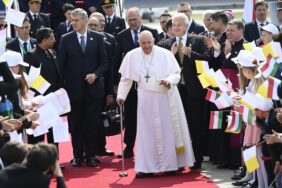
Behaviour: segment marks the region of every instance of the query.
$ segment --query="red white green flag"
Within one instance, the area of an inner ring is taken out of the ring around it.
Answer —
[[[240,113],[242,114],[242,118],[244,122],[250,125],[251,125],[255,124],[253,122],[253,111],[251,110],[247,107],[243,105],[241,105],[240,108]]]
[[[227,116],[228,118],[228,124],[226,129],[225,132],[233,133],[238,134],[240,133],[242,126],[242,116],[239,112],[233,111],[231,111],[231,116]]]
[[[211,111],[210,114],[210,118],[209,129],[221,129],[222,127],[222,121],[223,115],[223,111]]]
[[[204,98],[208,101],[213,102],[221,95],[219,93],[213,90],[208,88],[207,91],[206,97]]]
[[[261,74],[266,78],[269,76],[275,76],[275,74],[276,74],[279,67],[279,66],[276,62],[274,58],[270,55],[268,55],[267,58],[266,62],[261,65],[258,69]]]

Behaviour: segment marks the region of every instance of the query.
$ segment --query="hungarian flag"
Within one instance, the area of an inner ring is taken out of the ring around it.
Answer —
[[[265,78],[269,77],[267,76],[272,76],[272,78],[276,74],[279,67],[279,66],[276,62],[274,58],[269,54],[267,57],[267,58],[266,62],[261,65],[258,69]]]
[[[250,173],[259,168],[259,164],[256,156],[256,146],[254,146],[252,147],[247,149],[243,151],[243,156],[244,162],[246,166],[248,172]]]
[[[243,21],[246,23],[251,22],[256,19],[255,15],[254,6],[256,2],[256,0],[245,0],[243,14]]]
[[[278,93],[277,95],[278,87],[281,82],[280,80],[273,77],[269,77],[267,81],[266,79],[263,83],[259,88],[257,92],[258,93],[262,96],[266,98],[277,100],[279,100]]]
[[[231,116],[227,116],[228,118],[228,124],[226,129],[225,132],[234,133],[236,134],[240,133],[242,126],[242,115],[240,113],[235,111],[231,111]]]
[[[208,88],[207,91],[206,97],[204,98],[208,101],[213,102],[221,95],[219,93],[215,91]]]
[[[221,129],[222,127],[222,121],[223,115],[223,111],[211,111],[210,114],[210,116],[209,129]]]
[[[234,104],[231,97],[226,93],[221,93],[221,94],[214,102],[214,104],[218,107],[216,108],[221,109],[233,106]]]
[[[255,124],[253,122],[253,111],[251,110],[247,107],[243,105],[241,105],[240,108],[240,112],[242,115],[242,117],[244,122],[250,125],[251,125]]]

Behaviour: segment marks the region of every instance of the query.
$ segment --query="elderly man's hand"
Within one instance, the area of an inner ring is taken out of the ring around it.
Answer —
[[[117,104],[121,107],[124,103],[124,100],[119,98],[116,99]]]
[[[264,135],[263,139],[264,138],[266,140],[267,144],[270,144],[281,143],[281,139],[279,135],[276,131],[272,130],[273,134],[268,134]]]
[[[170,89],[171,86],[169,81],[165,80],[161,80],[160,83],[160,85],[163,85],[169,89]]]

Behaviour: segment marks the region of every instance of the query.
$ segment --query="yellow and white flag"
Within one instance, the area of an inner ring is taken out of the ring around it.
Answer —
[[[244,162],[246,166],[248,172],[250,173],[259,168],[259,164],[256,156],[256,146],[254,146],[252,147],[247,149],[243,151],[243,156]]]
[[[32,83],[31,82],[31,87],[37,90],[39,93],[44,94],[48,88],[49,88],[51,84],[47,81],[40,75],[35,79],[34,79]]]
[[[12,5],[14,1],[15,0],[2,0],[6,7],[10,8]]]

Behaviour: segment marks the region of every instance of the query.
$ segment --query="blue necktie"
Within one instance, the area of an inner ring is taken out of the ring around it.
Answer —
[[[139,46],[138,43],[138,31],[134,31],[134,42],[135,46]]]
[[[83,35],[79,38],[81,39],[80,46],[81,44],[81,48],[83,52],[84,54],[85,52],[85,48],[86,46],[84,38],[85,38]]]

